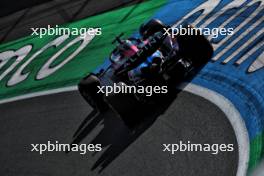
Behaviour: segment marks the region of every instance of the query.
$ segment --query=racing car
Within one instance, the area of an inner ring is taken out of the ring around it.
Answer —
[[[100,87],[107,86],[130,86],[165,85],[173,85],[178,84],[196,69],[198,69],[202,67],[209,61],[213,54],[213,48],[207,39],[200,33],[193,35],[182,35],[172,36],[173,28],[156,19],[151,19],[140,26],[139,31],[140,37],[131,37],[127,39],[122,39],[123,33],[118,36],[113,40],[112,44],[116,44],[116,46],[110,54],[107,64],[102,65],[96,72],[90,73],[80,81],[78,85],[79,91],[89,105],[100,112],[104,112],[110,107],[120,114],[125,111],[123,107],[114,106],[109,97],[103,91],[99,91]],[[130,97],[139,104],[145,104],[155,100],[155,98],[144,95],[144,93],[131,93]],[[185,24],[186,28],[191,27]],[[128,101],[124,99],[121,101]]]

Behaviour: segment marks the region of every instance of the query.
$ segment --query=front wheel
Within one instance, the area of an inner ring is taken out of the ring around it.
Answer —
[[[139,31],[141,35],[144,38],[142,39],[147,39],[149,37],[153,35],[157,32],[159,32],[163,30],[165,30],[163,29],[167,27],[159,20],[157,19],[152,19],[150,20],[145,23],[141,25]]]

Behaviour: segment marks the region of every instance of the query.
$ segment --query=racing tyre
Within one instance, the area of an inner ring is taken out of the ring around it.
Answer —
[[[89,75],[82,79],[78,85],[78,88],[80,93],[90,106],[91,106],[95,109],[100,111],[101,112],[108,110],[109,105],[105,102],[104,98],[104,94],[100,93],[97,93],[98,89],[97,85],[98,86],[100,86],[100,81],[97,76],[93,75],[94,74],[89,74]]]
[[[177,36],[177,40],[179,44],[179,49],[180,55],[184,58],[191,60],[191,61],[194,65],[195,66],[201,66],[205,64],[212,58],[213,54],[213,48],[209,41],[205,38],[206,37],[200,33],[202,32],[197,32],[196,34],[190,35],[179,35]],[[196,29],[190,26],[185,25],[187,26],[184,28],[194,29]]]
[[[141,25],[139,31],[141,35],[144,38],[142,39],[146,39],[151,36],[157,32],[161,31],[165,28],[167,27],[159,20],[157,19],[152,19],[147,22]]]

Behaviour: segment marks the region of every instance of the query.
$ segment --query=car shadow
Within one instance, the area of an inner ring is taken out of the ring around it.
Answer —
[[[137,107],[133,106],[133,109],[128,110],[127,117],[120,117],[111,109],[103,113],[99,113],[94,110],[87,116],[79,126],[75,132],[71,144],[78,144],[85,138],[99,125],[103,125],[103,127],[99,133],[92,139],[91,144],[101,144],[103,150],[99,152],[102,153],[99,158],[94,164],[91,169],[92,170],[98,169],[99,174],[132,143],[149,128],[150,128],[157,118],[165,112],[173,101],[176,99],[177,95],[180,91],[176,91],[175,90],[163,97],[159,97],[158,103],[153,104],[144,106]],[[127,121],[123,119],[130,119]],[[92,154],[96,156],[96,153]]]
[[[124,106],[120,108],[125,108],[129,107],[129,109],[122,109],[127,114],[118,115],[115,111],[111,109],[104,113],[99,113],[94,110],[87,116],[77,129],[73,136],[72,144],[78,144],[85,138],[99,125],[103,125],[103,127],[99,133],[92,139],[91,144],[101,144],[103,149],[100,153],[102,153],[99,158],[93,165],[91,169],[92,171],[96,170],[100,173],[128,147],[132,143],[139,137],[148,129],[153,125],[157,118],[158,118],[165,113],[172,103],[177,97],[181,90],[175,88],[182,82],[182,78],[177,80],[174,80],[173,84],[168,86],[168,93],[163,96],[157,97],[153,104],[143,106],[138,104],[128,105],[127,101],[121,101],[117,100],[116,102],[120,102],[118,106]],[[194,77],[199,73],[204,66],[201,66],[195,70],[187,77],[185,79],[186,82],[191,82]],[[186,86],[185,84],[180,88],[182,89]],[[97,154],[94,152],[93,156]]]

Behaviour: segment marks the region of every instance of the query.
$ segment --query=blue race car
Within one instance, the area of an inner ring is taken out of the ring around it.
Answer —
[[[91,107],[104,113],[111,106],[118,114],[120,110],[117,106],[113,106],[108,92],[102,91],[102,87],[119,87],[119,91],[124,86],[142,87],[152,85],[168,86],[178,84],[181,82],[190,74],[195,70],[201,68],[209,61],[213,54],[213,48],[207,39],[200,33],[193,35],[178,35],[175,37],[169,34],[173,32],[173,28],[164,24],[159,20],[155,19],[151,19],[151,20],[141,25],[139,31],[141,37],[137,38],[132,37],[127,39],[122,39],[122,34],[116,37],[112,44],[117,43],[116,47],[111,53],[109,57],[109,64],[104,64],[99,71],[90,74],[81,80],[78,86],[81,94]],[[146,96],[145,93],[135,91],[131,95],[139,104],[143,103],[147,103],[151,101],[155,101],[155,96]],[[171,31],[169,33],[164,31]],[[110,89],[113,93],[113,89]]]

